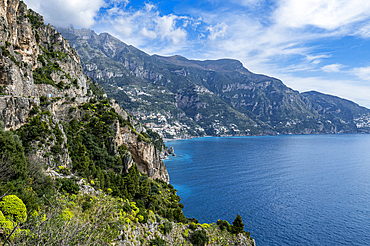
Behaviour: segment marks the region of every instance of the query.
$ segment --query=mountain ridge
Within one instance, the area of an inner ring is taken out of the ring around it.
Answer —
[[[158,55],[150,55],[132,46],[128,45],[107,33],[97,35],[94,31],[89,29],[92,39],[82,35],[86,30],[71,28],[67,29],[57,28],[61,33],[70,38],[70,42],[77,50],[81,57],[84,70],[88,75],[103,86],[109,95],[116,99],[122,106],[166,138],[211,135],[245,135],[290,134],[345,133],[370,132],[368,121],[370,110],[356,105],[342,104],[342,111],[346,106],[349,115],[346,120],[340,121],[340,115],[336,115],[336,121],[329,121],[333,117],[320,109],[326,101],[307,93],[301,93],[285,85],[281,80],[261,74],[254,74],[244,67],[240,61],[232,59],[206,60],[190,60],[184,57],[177,55],[166,57]],[[153,119],[154,115],[164,119],[165,123]],[[100,36],[105,36],[104,42],[96,42]],[[339,98],[336,103],[345,100]],[[362,125],[357,123],[360,119]],[[95,57],[91,60],[92,53]],[[88,50],[89,56],[85,55]],[[100,52],[106,54],[102,56]]]

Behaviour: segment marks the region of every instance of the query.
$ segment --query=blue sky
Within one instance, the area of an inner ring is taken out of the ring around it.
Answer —
[[[150,54],[169,55],[180,55],[197,60],[228,58],[239,59],[250,71],[280,78],[287,86],[300,91],[315,90],[349,99],[370,108],[370,1],[366,0],[232,0],[170,1],[90,0],[23,0],[27,5],[43,15],[46,23],[50,23],[55,26],[67,26],[72,25],[78,28],[90,28],[98,33],[107,32],[132,45]]]

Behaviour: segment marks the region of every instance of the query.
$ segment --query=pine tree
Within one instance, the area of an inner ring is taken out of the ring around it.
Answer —
[[[146,199],[149,193],[149,182],[147,179],[143,181],[140,186],[140,197],[144,198],[145,199]]]
[[[244,224],[243,224],[241,216],[238,214],[233,223],[232,230],[234,234],[242,233],[244,230]]]
[[[77,154],[77,161],[74,165],[74,168],[80,173],[82,173],[89,167],[90,161],[88,156],[86,156],[86,148],[84,144],[79,143],[77,147],[76,156]]]
[[[137,174],[138,172],[136,165],[133,165],[133,166],[129,168],[129,172],[127,176],[124,178],[124,182],[127,188],[128,193],[131,194],[132,197],[135,197],[136,194],[139,193],[139,182]]]

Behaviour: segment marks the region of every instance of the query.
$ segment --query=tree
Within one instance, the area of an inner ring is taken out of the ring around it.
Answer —
[[[244,224],[243,224],[241,216],[238,214],[233,223],[232,231],[235,235],[236,234],[244,232]]]
[[[89,167],[90,161],[88,156],[86,156],[86,148],[84,144],[79,143],[76,148],[77,149],[76,154],[76,162],[74,163],[74,167],[79,173],[83,173]]]
[[[131,194],[132,197],[135,197],[135,194],[139,192],[139,182],[137,174],[139,172],[136,165],[133,165],[133,166],[129,168],[129,172],[127,176],[124,178],[124,182],[127,188],[128,193]]]
[[[146,199],[149,193],[149,184],[150,186],[148,179],[147,179],[143,181],[140,186],[140,197],[144,198],[145,199]]]
[[[9,131],[4,131],[2,122],[0,122],[0,170],[1,172],[0,177],[3,181],[7,181],[19,178],[25,179],[27,176],[27,165],[28,165],[26,156],[25,156],[23,147],[18,135],[16,135]]]

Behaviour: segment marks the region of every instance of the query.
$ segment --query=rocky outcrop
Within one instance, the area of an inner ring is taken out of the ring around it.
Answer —
[[[11,96],[0,96],[0,118],[4,122],[5,130],[9,130],[11,129],[15,130],[19,128],[26,123],[26,119],[29,117],[29,112],[35,105],[39,105],[40,102],[38,97],[36,98],[15,97]]]
[[[153,144],[143,141],[139,141],[137,135],[133,134],[128,127],[121,127],[117,122],[117,127],[116,142],[117,146],[123,145],[123,144],[127,146],[129,150],[133,157],[133,159],[137,165],[139,170],[144,173],[148,174],[148,176],[154,179],[160,179],[166,182],[169,182],[169,176],[166,168],[164,163],[160,157],[160,152]],[[126,167],[129,168],[129,166]]]

